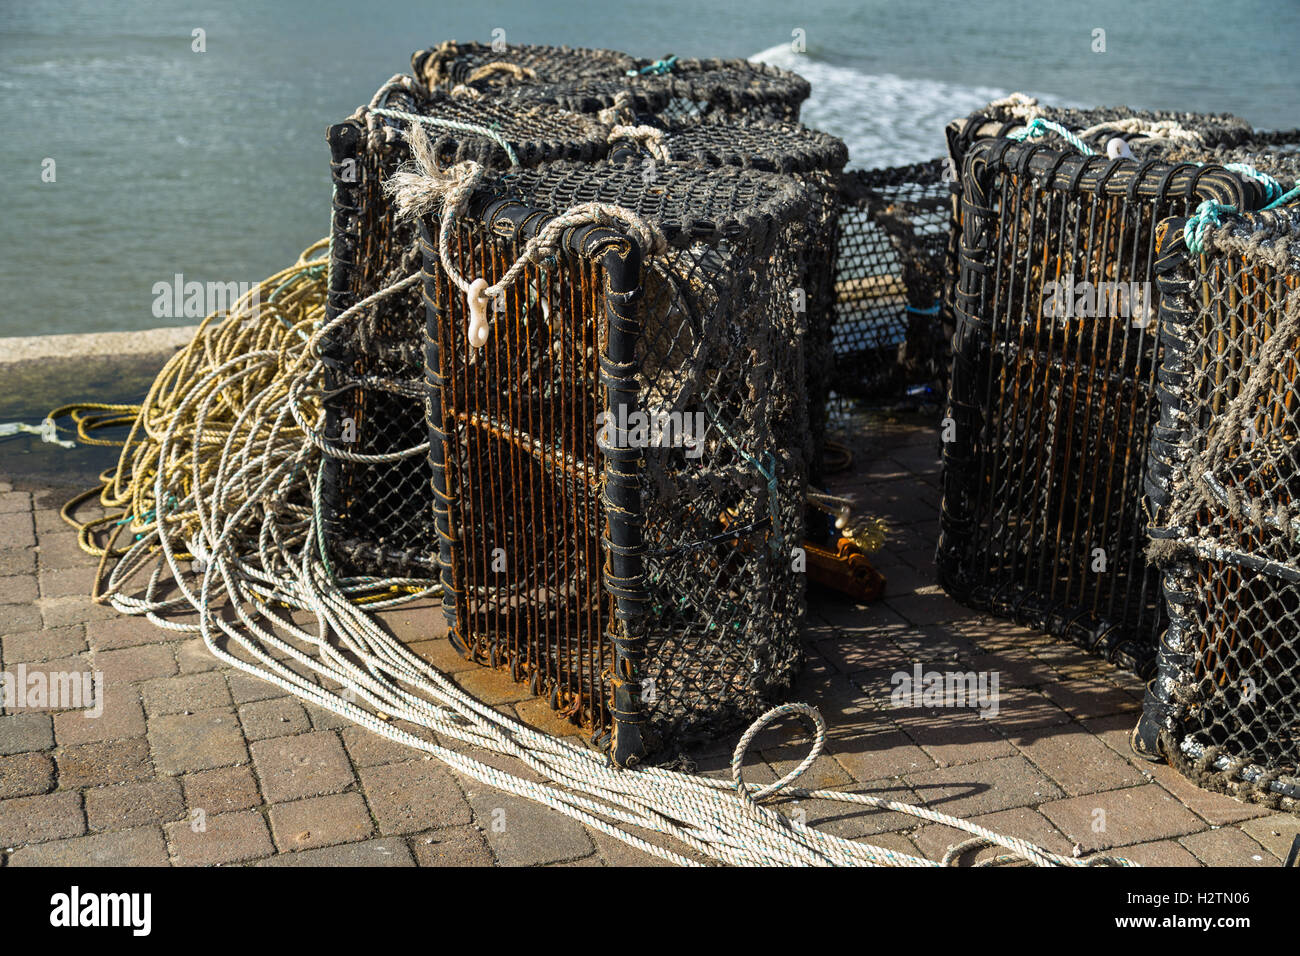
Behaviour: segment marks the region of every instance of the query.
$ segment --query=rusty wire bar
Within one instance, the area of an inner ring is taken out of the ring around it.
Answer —
[[[423,222],[431,461],[445,604],[452,641],[468,658],[507,670],[626,765],[648,754],[668,755],[750,718],[787,688],[800,660],[803,575],[793,570],[793,549],[801,542],[806,464],[799,448],[807,424],[801,348],[807,320],[788,298],[807,268],[803,222],[815,197],[793,180],[740,169],[664,166],[653,181],[630,161],[586,166],[558,163],[495,181],[478,192],[456,228],[455,261],[460,274],[496,281],[551,216],[584,201],[612,202],[633,210],[664,231],[670,249],[644,264],[637,243],[615,228],[582,225],[566,231],[556,261],[530,266],[499,300],[487,346],[468,346],[466,300],[443,270],[436,250],[437,218]],[[637,430],[637,414],[671,425],[659,433]]]

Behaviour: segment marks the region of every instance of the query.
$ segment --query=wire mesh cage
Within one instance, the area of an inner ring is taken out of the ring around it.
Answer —
[[[434,539],[423,418],[423,308],[417,287],[408,292],[386,299],[334,333],[321,349],[326,366],[326,435],[344,454],[328,456],[322,481],[327,510],[323,533],[332,559],[343,574],[428,576],[435,573],[430,544]],[[420,255],[414,226],[396,221],[383,185],[411,155],[402,134],[412,115],[447,125],[432,126],[434,151],[445,166],[470,159],[498,170],[516,161],[523,167],[552,159],[590,160],[606,154],[607,129],[590,117],[549,108],[520,109],[486,102],[466,103],[442,92],[422,94],[407,78],[396,78],[376,95],[371,108],[328,130],[334,184],[328,321],[369,295],[420,270]],[[463,131],[457,124],[494,128],[499,140]]]
[[[1206,199],[1256,209],[1262,199],[1252,184],[1219,167],[1097,156],[999,138],[977,141],[966,151],[962,172],[960,270],[954,303],[958,325],[944,437],[941,530],[936,561],[941,584],[957,600],[1071,641],[1141,673],[1149,672],[1164,616],[1157,574],[1143,559],[1144,525],[1140,504],[1149,435],[1159,409],[1154,393],[1160,356],[1156,325],[1156,290],[1152,284],[1156,225],[1167,216],[1188,214]]]
[[[1146,757],[1163,756],[1200,785],[1277,806],[1295,807],[1300,795],[1300,526],[1295,509],[1300,490],[1300,209],[1291,208],[1242,216],[1229,215],[1201,235],[1197,252],[1190,252],[1183,218],[1164,223],[1157,270],[1162,291],[1160,321],[1165,348],[1160,379],[1161,421],[1152,441],[1148,479],[1152,556],[1161,567],[1170,623],[1160,646],[1157,676],[1149,685],[1134,747]]]
[[[620,766],[691,744],[750,718],[788,686],[799,664],[804,576],[790,559],[803,534],[804,464],[798,448],[806,425],[801,350],[803,316],[789,305],[804,268],[802,224],[812,197],[795,180],[744,170],[663,166],[652,181],[636,163],[577,165],[560,162],[481,188],[449,230],[449,254],[459,272],[497,282],[554,215],[592,201],[628,208],[662,231],[668,246],[650,258],[625,229],[583,224],[564,230],[548,267],[530,264],[495,302],[491,333],[481,350],[468,345],[466,300],[439,262],[436,218],[423,223],[428,320],[429,430],[445,605],[453,642],[468,658],[502,668],[592,735]]]
[[[832,387],[837,394],[859,398],[895,396],[908,386],[929,384],[942,395],[949,364],[951,330],[945,331],[942,303],[949,269],[948,254],[951,213],[951,182],[944,159],[937,159],[926,163],[845,173],[840,189],[839,238],[835,262]]]

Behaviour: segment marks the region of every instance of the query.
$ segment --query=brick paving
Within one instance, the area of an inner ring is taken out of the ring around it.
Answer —
[[[659,861],[542,806],[494,790],[217,662],[197,639],[95,606],[87,596],[94,565],[56,513],[69,491],[0,482],[0,668],[103,671],[106,703],[101,718],[29,707],[0,712],[0,865],[630,865]],[[808,662],[792,698],[816,702],[831,723],[830,746],[805,777],[810,785],[878,794],[960,815],[1059,852],[1110,850],[1150,865],[1278,866],[1300,828],[1300,819],[1200,790],[1170,769],[1131,756],[1126,740],[1141,705],[1139,681],[1069,646],[958,606],[934,584],[932,553],[938,529],[938,455],[932,429],[900,425],[876,431],[855,450],[856,468],[832,480],[833,490],[854,494],[893,528],[887,547],[873,560],[889,581],[886,597],[869,608],[813,593],[805,633]],[[420,654],[491,704],[551,733],[575,731],[502,675],[464,663],[445,642],[441,608],[431,602],[385,612],[385,624]],[[821,801],[786,799],[776,806],[838,834],[937,858],[959,833],[895,813]],[[998,714],[892,706],[890,675],[913,666],[997,672],[1001,682]],[[760,735],[745,772],[750,781],[773,781],[803,758],[807,742],[798,727],[778,725]],[[699,771],[725,777],[733,736],[695,755]]]

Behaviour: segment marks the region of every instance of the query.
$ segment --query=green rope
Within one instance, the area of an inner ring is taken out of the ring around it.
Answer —
[[[1200,204],[1196,213],[1187,220],[1184,229],[1184,240],[1189,252],[1199,256],[1204,250],[1204,238],[1210,227],[1220,225],[1220,214],[1238,212],[1234,205],[1217,203],[1217,201],[1207,199]]]
[[[492,129],[477,125],[453,120],[414,114],[403,111],[377,107],[370,110],[375,114],[433,126],[473,133],[484,136],[500,145],[507,155],[513,167],[518,167],[520,163],[514,149],[501,134]]]
[[[1297,182],[1296,186],[1275,199],[1268,205],[1263,208],[1266,210],[1271,210],[1279,207],[1299,197],[1300,197],[1300,182]]]
[[[1091,148],[1081,139],[1061,124],[1039,118],[1033,118],[1023,130],[1009,134],[1008,138],[1013,140],[1022,142],[1028,139],[1044,136],[1048,131],[1055,132],[1064,139],[1079,152],[1085,155],[1096,155],[1096,151]]]
[[[677,60],[676,55],[670,55],[665,58],[658,60],[644,67],[627,71],[627,76],[650,75],[663,75],[669,73],[673,68]]]

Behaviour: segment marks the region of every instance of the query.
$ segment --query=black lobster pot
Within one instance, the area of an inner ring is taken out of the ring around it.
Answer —
[[[743,169],[661,165],[650,178],[647,163],[550,164],[484,185],[449,229],[450,253],[459,274],[495,283],[555,217],[592,201],[630,209],[666,236],[667,249],[646,249],[636,232],[618,223],[572,224],[557,234],[548,259],[527,265],[496,301],[489,339],[481,349],[468,345],[468,301],[441,265],[436,239],[443,224],[435,215],[423,222],[428,317],[429,437],[445,603],[453,643],[469,658],[504,669],[592,734],[621,766],[704,739],[756,715],[787,688],[799,663],[804,577],[791,560],[803,534],[805,466],[799,443],[807,422],[801,353],[807,318],[789,298],[807,270],[803,225],[815,197],[795,180]]]

